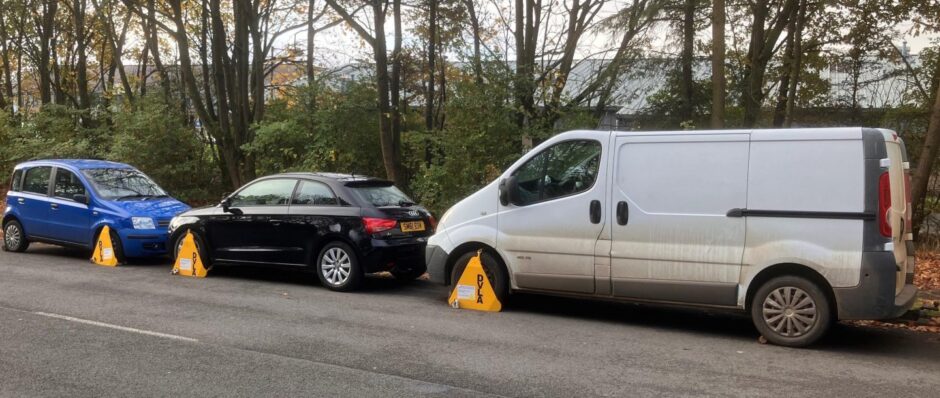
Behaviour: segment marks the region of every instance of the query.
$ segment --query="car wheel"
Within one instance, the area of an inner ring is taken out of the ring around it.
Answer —
[[[803,347],[813,344],[827,332],[832,323],[832,313],[828,297],[815,283],[805,278],[794,276],[782,276],[770,280],[760,287],[751,300],[750,309],[752,320],[759,332],[771,343],[790,347]]]
[[[397,280],[404,281],[412,281],[422,276],[427,270],[426,265],[422,264],[421,265],[413,267],[409,269],[401,270],[396,269],[390,272]]]
[[[360,285],[363,278],[363,274],[354,251],[350,246],[342,242],[332,242],[325,245],[318,255],[316,269],[318,277],[323,285],[331,290],[338,291],[350,291],[355,289]]]
[[[185,231],[178,236],[173,244],[172,259],[175,262],[178,257],[183,245],[187,232],[192,232],[195,246],[201,260],[204,268],[208,269],[210,266],[210,259],[204,254],[206,253],[205,246],[201,237],[197,232],[191,230]]]
[[[509,278],[505,268],[501,260],[489,252],[483,251],[481,255],[481,260],[484,271],[499,301],[505,305],[507,299],[509,294]],[[450,284],[452,289],[455,289],[458,281],[466,268],[470,260],[477,255],[477,251],[471,251],[458,258],[452,271],[450,277]]]
[[[5,251],[18,252],[23,252],[29,247],[29,242],[26,237],[21,224],[15,220],[11,220],[4,225],[3,232],[3,248]]]
[[[113,228],[109,228],[109,232],[110,238],[112,245],[113,253],[117,262],[121,264],[125,264],[126,262],[124,255],[122,243],[118,234]],[[103,227],[97,235],[95,241],[95,245],[99,241],[101,236],[101,232],[103,232]]]

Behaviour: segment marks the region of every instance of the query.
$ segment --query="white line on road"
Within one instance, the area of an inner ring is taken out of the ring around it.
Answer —
[[[30,312],[33,314],[53,318],[90,325],[118,330],[146,335],[183,341],[192,342],[198,342],[197,339],[176,335],[151,331],[128,327],[90,320],[63,315],[41,312]]]

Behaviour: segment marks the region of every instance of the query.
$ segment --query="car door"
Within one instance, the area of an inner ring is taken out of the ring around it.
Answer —
[[[595,245],[604,226],[603,205],[606,200],[605,169],[599,165],[606,164],[601,142],[591,139],[576,139],[557,143],[544,149],[510,173],[517,186],[514,203],[499,206],[497,248],[504,253],[517,288],[584,293],[594,293]]]
[[[211,216],[207,224],[207,231],[214,258],[218,260],[239,263],[257,263],[290,264],[296,254],[291,252],[298,249],[290,245],[284,224],[288,217],[290,199],[297,183],[295,178],[272,178],[252,182],[228,198],[228,208],[222,214]]]
[[[92,238],[90,228],[91,211],[87,203],[88,195],[85,185],[75,173],[60,167],[56,167],[53,176],[53,183],[52,196],[49,200],[48,216],[49,238],[65,242],[75,243],[90,246]]]
[[[53,168],[49,166],[35,166],[25,170],[21,190],[17,193],[16,204],[19,208],[20,220],[27,235],[37,237],[49,238],[51,230],[48,216],[50,204],[49,195],[52,172]]]
[[[300,181],[292,199],[289,212],[290,216],[289,222],[285,224],[286,242],[297,249],[291,252],[291,261],[305,265],[313,265],[317,255],[315,251],[323,237],[332,233],[338,233],[344,228],[340,226],[359,219],[361,211],[358,207],[346,206],[341,206],[333,190],[326,184],[322,182],[304,179]]]
[[[668,135],[618,136],[612,151],[614,165],[611,192],[610,210],[613,214],[611,225],[611,289],[615,297],[735,306],[745,238],[745,219],[726,216],[730,209],[746,207],[749,142],[749,134],[698,134],[694,136]]]

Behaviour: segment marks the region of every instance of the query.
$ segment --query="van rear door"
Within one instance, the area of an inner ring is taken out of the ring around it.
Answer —
[[[613,216],[611,235],[611,288],[615,297],[727,306],[735,306],[745,239],[745,218],[728,216],[729,210],[746,208],[749,147],[749,133],[717,133],[711,134],[622,135],[616,138],[613,150],[614,176],[611,189],[610,212]]]
[[[887,170],[881,177],[879,181],[880,202],[879,213],[879,221],[882,226],[881,230],[883,235],[891,238],[891,245],[898,269],[896,280],[896,294],[900,294],[906,284],[907,274],[913,272],[914,263],[913,259],[914,253],[909,251],[913,245],[907,245],[913,238],[911,225],[912,210],[910,202],[910,183],[909,168],[903,143],[894,133],[886,134],[886,147],[888,158],[881,163],[883,167],[887,166]]]

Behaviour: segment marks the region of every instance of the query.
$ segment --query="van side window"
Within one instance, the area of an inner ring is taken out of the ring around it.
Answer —
[[[23,169],[19,169],[14,171],[13,176],[11,182],[10,191],[19,191],[22,180],[23,174]]]
[[[601,151],[601,146],[599,142],[591,140],[574,140],[560,143],[546,149],[521,166],[515,173],[523,202],[518,205],[523,205],[550,200],[586,191],[593,186],[597,176]]]
[[[60,168],[58,168],[55,174],[54,195],[56,197],[71,200],[77,195],[85,195],[86,193],[84,185],[78,177],[73,173],[67,170]]]
[[[296,191],[291,203],[293,205],[311,205],[315,206],[332,205],[338,205],[337,200],[332,191],[328,186],[322,183],[311,181],[301,180],[299,188]]]
[[[48,189],[50,181],[52,168],[49,166],[32,167],[26,171],[22,187],[22,191],[44,195],[48,195]]]

